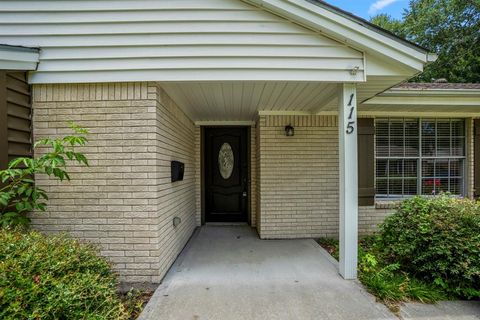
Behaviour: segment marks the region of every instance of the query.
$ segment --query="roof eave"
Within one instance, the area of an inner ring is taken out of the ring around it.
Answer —
[[[342,14],[342,10],[335,10],[333,6],[320,2],[312,0],[241,0],[243,1],[262,8],[298,24],[321,33],[346,44],[358,50],[369,52],[396,60],[400,63],[417,71],[421,72],[426,64],[435,60],[437,55],[430,53],[425,49],[398,37],[378,27],[373,28],[370,23],[367,25],[365,20],[351,15]],[[417,72],[411,72],[413,76]]]
[[[37,69],[39,60],[39,49],[35,48],[16,46],[4,45],[0,44],[0,70],[13,70],[32,71]]]
[[[400,97],[405,96],[419,96],[417,95],[427,96],[431,95],[432,96],[470,96],[474,95],[480,96],[480,90],[476,89],[445,89],[433,88],[435,89],[429,88],[420,89],[404,88],[393,88],[386,91],[379,96],[396,96]]]

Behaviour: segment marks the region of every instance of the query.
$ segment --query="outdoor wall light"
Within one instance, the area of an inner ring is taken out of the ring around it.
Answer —
[[[181,223],[181,218],[177,217],[174,217],[173,220],[173,226],[176,227]]]
[[[290,124],[286,126],[285,129],[285,135],[288,137],[294,136],[294,129]]]

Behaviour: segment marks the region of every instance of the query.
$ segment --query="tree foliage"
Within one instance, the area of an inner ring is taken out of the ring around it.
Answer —
[[[382,14],[371,18],[371,22],[376,24],[429,50],[439,56],[437,61],[428,66],[424,73],[412,80],[420,82],[430,82],[436,79],[445,78],[450,82],[480,82],[480,0],[410,0],[409,7],[404,11],[402,20],[393,19],[390,15]]]
[[[86,158],[82,153],[76,152],[75,147],[85,145],[87,140],[84,135],[88,133],[87,130],[77,126],[71,122],[70,127],[75,134],[56,139],[46,138],[35,143],[34,148],[43,147],[48,150],[41,156],[35,158],[23,157],[16,158],[10,162],[7,169],[0,171],[0,226],[7,227],[19,225],[28,225],[30,221],[26,214],[33,210],[45,211],[48,198],[46,191],[36,185],[33,179],[36,174],[45,174],[56,178],[62,181],[71,179],[66,170],[67,160],[72,160],[88,166],[88,162]]]

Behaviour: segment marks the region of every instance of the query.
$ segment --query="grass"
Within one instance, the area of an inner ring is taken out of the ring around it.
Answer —
[[[148,302],[153,294],[153,291],[142,291],[133,289],[125,293],[120,294],[121,299],[130,320],[137,319],[140,314],[145,306]]]
[[[374,237],[367,237],[359,240],[359,264],[358,277],[360,281],[366,288],[371,293],[379,300],[386,304],[392,311],[399,312],[399,303],[409,301],[417,301],[425,303],[433,303],[440,300],[448,299],[449,297],[442,289],[434,284],[416,278],[401,270],[398,264],[387,263],[374,249]],[[338,261],[338,240],[333,239],[321,238],[316,241],[334,257]]]

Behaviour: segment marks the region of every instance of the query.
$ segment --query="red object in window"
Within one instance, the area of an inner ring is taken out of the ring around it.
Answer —
[[[428,180],[424,180],[424,185],[427,186],[431,186],[433,185],[437,186],[437,187],[441,185],[441,183],[440,179],[430,179]]]

